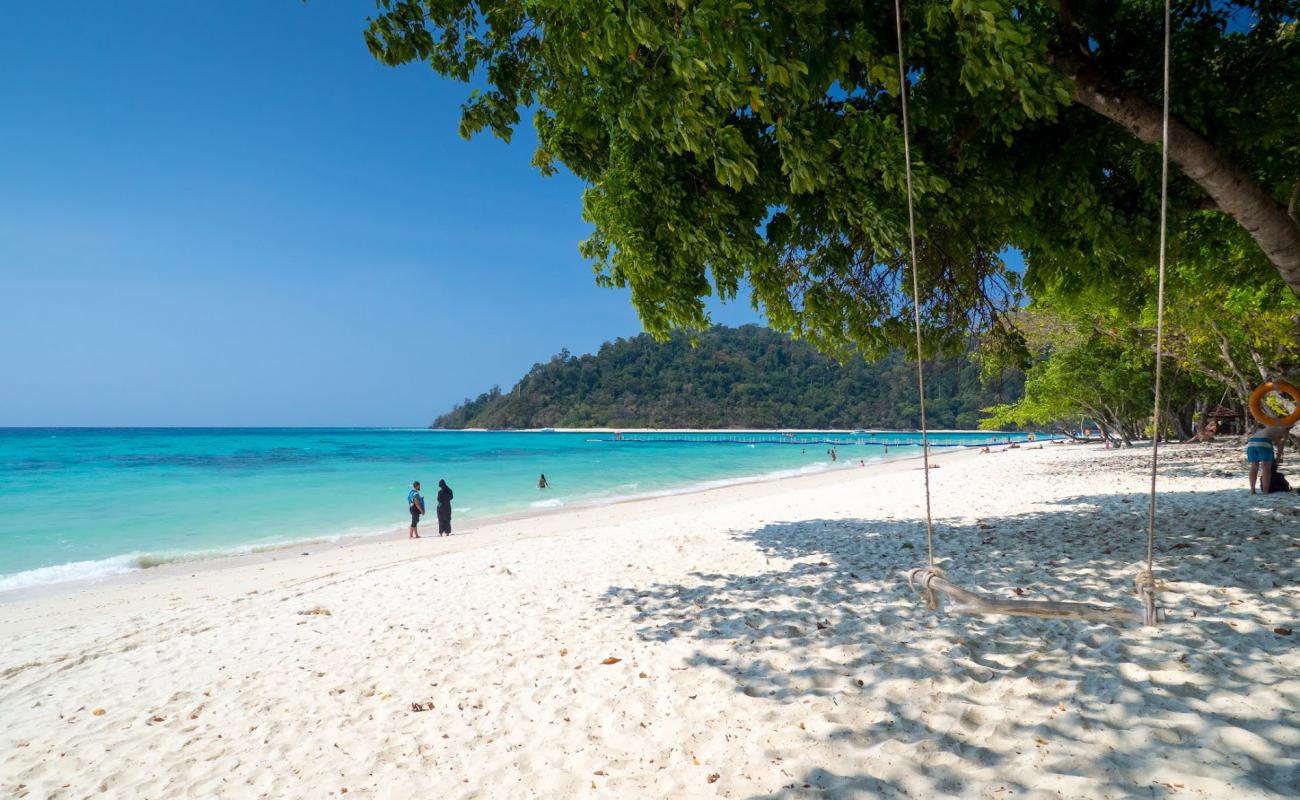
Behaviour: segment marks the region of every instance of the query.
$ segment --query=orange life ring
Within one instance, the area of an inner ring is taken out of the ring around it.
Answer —
[[[1254,390],[1249,399],[1249,408],[1252,415],[1257,421],[1264,425],[1269,426],[1291,427],[1300,421],[1300,389],[1284,381],[1267,381]],[[1288,395],[1298,403],[1295,411],[1283,417],[1273,417],[1266,413],[1263,404],[1263,399],[1270,391],[1276,391]]]

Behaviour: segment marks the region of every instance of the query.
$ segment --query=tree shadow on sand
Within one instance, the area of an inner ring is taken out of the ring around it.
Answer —
[[[1296,671],[1295,637],[1273,632],[1294,625],[1297,552],[1292,498],[1247,500],[1238,492],[1162,493],[1164,512],[1156,547],[1156,569],[1170,620],[1157,628],[1045,619],[947,615],[927,611],[906,584],[905,572],[926,562],[924,525],[912,520],[870,518],[782,522],[732,534],[764,555],[768,567],[757,572],[699,571],[681,583],[609,588],[603,600],[630,613],[644,641],[693,640],[697,646],[687,664],[728,676],[747,701],[785,705],[811,719],[809,746],[832,746],[834,758],[757,797],[994,796],[1173,796],[1184,783],[1212,791],[1283,797],[1300,795],[1300,677]],[[1146,496],[1132,493],[1069,497],[1045,510],[936,525],[936,548],[952,580],[997,596],[1095,602],[1139,608],[1131,586],[1145,552]],[[1194,498],[1199,508],[1215,507],[1214,521],[1179,518],[1173,510]],[[799,763],[801,747],[776,756]]]

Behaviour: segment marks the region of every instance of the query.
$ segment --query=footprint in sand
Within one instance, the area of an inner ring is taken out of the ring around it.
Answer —
[[[986,721],[986,716],[984,711],[980,708],[976,706],[969,706],[958,716],[958,721],[962,728],[968,731],[973,731],[984,725]]]
[[[802,629],[792,624],[780,624],[771,628],[767,633],[774,638],[785,639],[798,638],[805,635]]]

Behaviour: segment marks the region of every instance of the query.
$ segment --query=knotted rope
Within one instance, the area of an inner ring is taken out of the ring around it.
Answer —
[[[944,573],[938,566],[912,570],[909,574],[909,585],[916,594],[922,597],[927,608],[931,610],[938,610],[940,606],[940,597],[932,582],[936,578],[946,578]]]

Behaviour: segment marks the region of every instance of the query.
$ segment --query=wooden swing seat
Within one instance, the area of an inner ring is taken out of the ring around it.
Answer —
[[[949,611],[955,613],[1024,616],[1046,618],[1095,620],[1116,623],[1131,623],[1155,625],[1161,610],[1155,605],[1155,594],[1153,582],[1147,573],[1139,574],[1137,581],[1137,593],[1143,602],[1144,609],[1140,611],[1118,607],[1087,603],[1008,599],[995,598],[963,588],[949,581],[940,569],[932,567],[911,570],[908,584],[924,598],[926,606],[932,610],[940,610],[945,596],[951,601]]]

